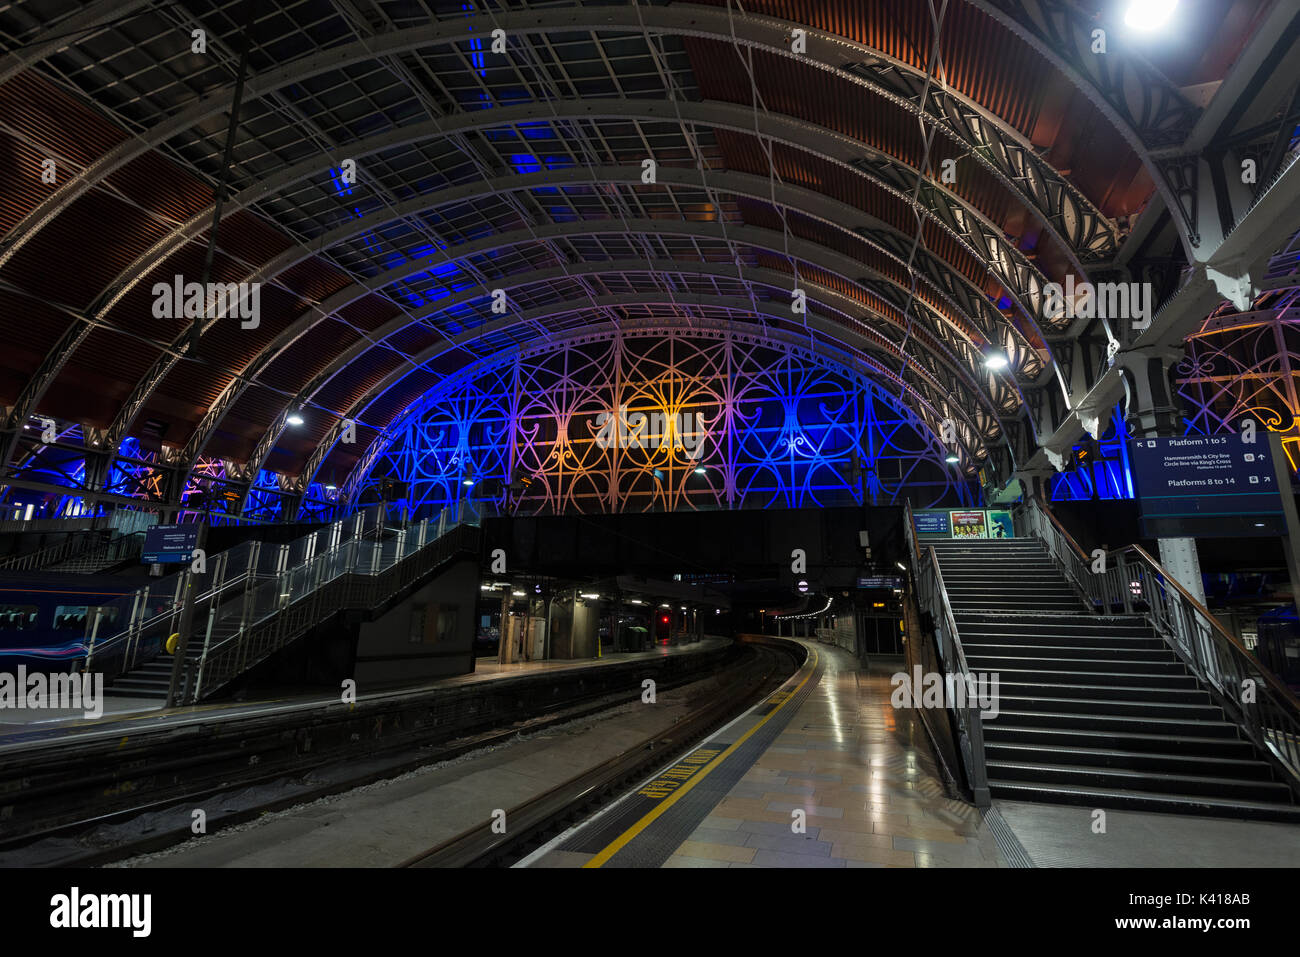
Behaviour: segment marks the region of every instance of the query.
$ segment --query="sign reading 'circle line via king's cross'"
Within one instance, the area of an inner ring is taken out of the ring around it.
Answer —
[[[1266,433],[1250,441],[1238,434],[1133,439],[1131,447],[1132,474],[1141,509],[1143,534],[1149,537],[1236,537],[1246,535],[1283,535],[1285,528],[1274,449]]]

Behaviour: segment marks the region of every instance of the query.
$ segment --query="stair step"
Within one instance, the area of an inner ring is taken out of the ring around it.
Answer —
[[[972,641],[961,635],[963,648],[967,656],[978,655],[993,657],[1053,658],[1058,657],[1083,658],[1116,661],[1176,660],[1172,651],[1164,648],[1034,643],[997,643],[982,641]]]
[[[1198,687],[1195,677],[1188,673],[1174,674],[1146,673],[1123,671],[1104,672],[1069,669],[1013,668],[1002,667],[995,669],[980,668],[975,670],[996,670],[1000,676],[1000,680],[1074,685],[1101,684],[1120,687],[1142,687],[1193,688]]]
[[[936,553],[940,564],[945,570],[949,567],[977,567],[1000,568],[1005,570],[1022,568],[1038,570],[1049,574],[1060,575],[1062,570],[1048,556],[1041,552],[1027,552],[1020,554],[1006,554],[973,550],[965,551],[951,550]]]
[[[996,721],[982,723],[985,742],[1040,744],[1045,747],[1116,747],[1125,751],[1147,751],[1156,753],[1246,758],[1255,756],[1251,743],[1242,737],[1206,737],[1193,734],[1165,734],[1154,732],[1122,732],[1118,731],[1038,727],[1028,723],[1022,724],[1002,720],[1006,715],[1000,715]]]
[[[1033,712],[1044,711],[1058,713],[1065,709],[1086,709],[1089,713],[1112,717],[1147,716],[1159,718],[1186,718],[1192,720],[1221,721],[1225,719],[1222,710],[1210,704],[1189,704],[1140,700],[1104,699],[1073,697],[1062,698],[1038,696],[1009,695],[999,686],[999,707],[1016,712]]]
[[[947,585],[947,591],[950,603],[954,609],[971,606],[981,607],[991,605],[999,608],[1018,607],[1030,610],[1044,610],[1049,608],[1064,607],[1074,610],[1080,607],[1078,599],[1072,592],[1065,588],[1037,591],[1021,589],[999,589],[984,585],[973,585],[966,587]]]
[[[1013,602],[999,599],[995,597],[984,596],[979,598],[949,598],[954,612],[976,610],[1012,615],[1029,612],[1038,613],[1052,610],[1071,611],[1079,608],[1079,603],[1072,599],[1063,598],[1037,601],[1031,604],[1022,602]]]
[[[1014,681],[1000,680],[1000,693],[1032,696],[1044,696],[1056,698],[1078,698],[1096,700],[1139,700],[1194,704],[1209,704],[1212,700],[1208,692],[1194,686],[1183,688],[1168,688],[1116,685],[1081,684],[1076,685],[1029,681]]]
[[[1280,821],[1295,823],[1300,822],[1300,807],[1288,803],[1219,798],[1208,796],[1122,791],[1104,787],[1038,785],[1030,783],[989,779],[990,791],[993,797],[1004,800],[1034,801],[1109,809],[1156,811],[1194,815]]]
[[[1047,764],[1065,762],[1071,765],[1187,773],[1207,772],[1216,777],[1236,777],[1274,781],[1273,768],[1266,763],[1252,758],[1228,758],[1140,751],[1125,751],[1103,748],[1066,747],[996,742],[986,746],[989,759],[1019,764]]]
[[[1127,660],[1113,662],[1079,657],[1014,655],[987,655],[967,652],[966,657],[972,668],[984,671],[996,671],[1004,668],[1017,671],[1042,669],[1046,671],[1057,670],[1084,672],[1136,674],[1160,674],[1177,675],[1187,673],[1181,661],[1164,659],[1150,660]]]
[[[114,682],[111,687],[114,693],[125,690],[148,690],[159,689],[166,691],[170,685],[170,680],[144,676],[122,677]]]
[[[1153,634],[1153,629],[1145,619],[1135,616],[1105,617],[1081,611],[1063,614],[1047,613],[1019,615],[1013,618],[1000,618],[996,612],[954,611],[954,616],[960,625],[964,620],[973,625],[995,625],[1020,629],[1038,627],[1088,629]]]
[[[1074,730],[1090,730],[1140,733],[1144,732],[1167,733],[1184,732],[1196,737],[1238,737],[1238,727],[1228,721],[1196,720],[1142,716],[1129,716],[1067,711],[1019,711],[1003,708],[997,718],[982,719],[984,726],[994,725],[1005,716],[1010,724]]]
[[[1241,798],[1254,801],[1291,803],[1291,790],[1282,782],[1187,774],[1168,773],[1120,768],[1104,768],[1070,765],[988,761],[988,778],[1006,782],[1019,781],[1036,785],[1098,787],[1118,790],[1226,798]]]
[[[1034,646],[1040,644],[1068,643],[1071,647],[1084,648],[1122,648],[1167,649],[1168,645],[1161,639],[1148,635],[1105,635],[1097,634],[1081,635],[1071,629],[1053,633],[1011,633],[992,625],[981,627],[961,627],[959,622],[959,636],[964,647],[982,643],[1000,643],[1010,646]]]

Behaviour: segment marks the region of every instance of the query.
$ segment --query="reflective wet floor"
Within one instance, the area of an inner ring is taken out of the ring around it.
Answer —
[[[883,659],[863,669],[850,654],[832,646],[814,645],[809,662],[780,692],[700,746],[711,759],[692,770],[689,757],[661,774],[665,779],[685,781],[679,794],[660,789],[658,781],[645,784],[631,799],[638,810],[630,815],[613,807],[605,816],[559,840],[529,862],[532,866],[841,867],[1009,866],[980,810],[947,796],[923,727],[913,712],[892,708],[890,676],[904,667],[902,659]]]

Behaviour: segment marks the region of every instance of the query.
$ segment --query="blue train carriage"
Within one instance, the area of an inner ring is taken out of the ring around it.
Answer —
[[[57,673],[79,670],[86,656],[97,610],[102,608],[98,637],[105,638],[123,628],[121,599],[132,594],[141,583],[137,580],[111,576],[6,571],[0,574],[0,671],[14,673],[20,664],[29,672]]]

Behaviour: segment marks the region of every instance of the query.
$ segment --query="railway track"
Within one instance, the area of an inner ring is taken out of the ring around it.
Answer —
[[[439,720],[409,721],[400,728],[393,703],[371,704],[372,714],[357,714],[351,722],[331,711],[329,721],[344,721],[329,735],[315,722],[323,719],[316,710],[248,723],[248,731],[217,742],[208,735],[157,734],[154,748],[136,744],[136,753],[122,754],[120,745],[109,764],[95,757],[77,774],[75,755],[63,756],[68,767],[53,780],[43,781],[37,768],[24,769],[27,802],[52,801],[47,821],[28,815],[0,839],[0,866],[96,866],[159,850],[192,839],[190,812],[196,805],[220,808],[207,816],[207,834],[263,815],[374,783],[626,704],[645,674],[653,674],[660,690],[669,690],[729,668],[751,669],[745,661],[756,649],[734,645],[723,653],[704,652],[694,666],[668,671],[652,672],[639,662],[613,683],[611,667],[554,679],[590,685],[558,702],[542,704],[544,682],[488,689],[512,699],[506,711],[474,704],[479,723],[455,734],[446,714]],[[389,720],[386,737],[361,740],[348,730],[360,723],[374,729]],[[347,746],[331,748],[303,740],[304,732]],[[251,799],[246,793],[259,786],[278,793]],[[130,833],[142,819],[151,822],[146,833]],[[154,794],[145,786],[130,800],[138,781],[154,785]],[[81,800],[81,814],[57,810],[61,807],[74,807]],[[240,795],[244,805],[232,806],[231,795]]]
[[[771,638],[754,638],[748,642],[758,653],[747,676],[735,682],[727,694],[706,704],[665,731],[650,736],[616,756],[527,801],[505,811],[506,833],[494,833],[492,820],[487,820],[402,862],[401,867],[422,868],[498,867],[511,865],[600,808],[653,771],[680,758],[690,747],[727,721],[777,689],[803,663],[805,650],[794,642]]]

